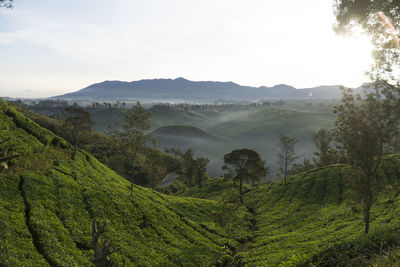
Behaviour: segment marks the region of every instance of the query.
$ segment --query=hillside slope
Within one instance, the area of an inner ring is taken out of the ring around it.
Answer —
[[[252,188],[244,195],[244,204],[254,214],[255,228],[251,242],[235,257],[241,259],[242,263],[249,266],[369,266],[371,257],[388,262],[384,255],[400,246],[400,155],[387,156],[379,173],[382,189],[372,209],[371,232],[366,237],[363,233],[362,207],[353,203],[346,176],[350,168],[342,165],[333,166],[314,170],[290,177],[285,187],[283,180]],[[180,193],[180,195],[198,197],[209,199],[220,199],[231,185],[221,179],[213,179],[200,188],[192,188]],[[399,266],[400,260],[383,266]]]
[[[4,102],[0,102],[0,139],[11,137],[10,143],[20,155],[11,165],[11,170],[0,175],[0,257],[0,265],[13,266],[89,266],[92,257],[91,242],[91,225],[93,219],[108,222],[104,236],[111,241],[116,251],[113,255],[121,264],[124,260],[127,266],[204,266],[216,261],[229,252],[223,247],[225,240],[222,231],[208,215],[220,207],[216,201],[168,196],[135,185],[133,197],[129,195],[129,182],[98,162],[95,158],[83,151],[79,151],[73,159],[71,145],[23,116],[8,106]]]

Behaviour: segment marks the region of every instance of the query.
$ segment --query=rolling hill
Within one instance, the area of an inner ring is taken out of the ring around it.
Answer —
[[[399,266],[400,262],[400,216],[400,155],[387,156],[379,173],[382,189],[373,207],[372,230],[367,236],[363,232],[362,207],[355,204],[348,186],[348,173],[350,168],[343,165],[337,165],[310,171],[290,177],[286,186],[281,180],[252,188],[248,187],[243,199],[247,208],[253,213],[254,227],[250,241],[246,243],[243,249],[236,253],[236,260],[240,260],[244,266]],[[177,193],[182,196],[200,197],[206,199],[221,200],[232,185],[220,178],[211,180],[200,188],[191,188]],[[387,256],[392,252],[397,256],[391,258]]]
[[[94,157],[81,150],[73,158],[71,145],[25,117],[3,102],[0,102],[0,140],[11,137],[10,143],[20,155],[10,163],[11,170],[0,175],[0,236],[2,240],[0,247],[0,265],[13,266],[89,266],[93,253],[91,249],[91,224],[94,219],[108,223],[104,237],[111,241],[116,251],[113,255],[119,263],[125,262],[126,266],[204,266],[211,262],[216,262],[225,255],[232,253],[223,247],[225,240],[223,232],[208,215],[219,208],[220,204],[215,201],[169,196],[135,185],[133,197],[129,195],[129,182],[97,161]]]
[[[214,135],[210,134],[203,130],[193,126],[179,125],[171,125],[167,126],[163,126],[156,129],[152,133],[156,138],[160,147],[178,147],[184,150],[192,148],[196,149],[202,146],[204,150],[205,149],[213,147],[223,144],[225,140]]]
[[[219,138],[208,133],[203,130],[193,126],[179,125],[172,125],[168,126],[165,126],[158,128],[151,133],[157,136],[159,136],[178,137],[185,138],[192,138],[203,139],[210,142],[219,140]]]

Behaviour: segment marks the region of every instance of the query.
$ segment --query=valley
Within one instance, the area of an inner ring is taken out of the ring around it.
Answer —
[[[322,128],[329,129],[333,127],[334,117],[330,108],[334,102],[330,101],[292,101],[281,106],[277,107],[243,105],[243,110],[236,110],[235,106],[217,109],[205,110],[163,110],[152,108],[148,110],[152,112],[150,123],[152,132],[158,141],[158,148],[162,150],[166,148],[179,148],[183,150],[192,149],[196,155],[209,158],[210,162],[208,170],[212,176],[217,177],[222,175],[223,156],[234,149],[245,148],[254,149],[261,154],[271,169],[271,176],[276,174],[276,156],[278,152],[277,144],[280,134],[288,134],[298,138],[296,152],[299,162],[306,158],[311,159],[315,148],[310,136]],[[101,132],[107,132],[107,126],[123,122],[125,109],[89,109],[95,124],[94,129]]]
[[[400,210],[399,176],[400,156],[387,156],[379,173],[384,182],[384,188],[372,210],[371,234],[363,236],[360,212],[353,203],[346,175],[351,169],[343,164],[316,169],[290,177],[286,186],[281,180],[257,186],[245,185],[244,205],[238,210],[241,223],[235,226],[234,232],[228,235],[224,227],[217,222],[214,215],[224,211],[224,201],[235,196],[232,192],[237,185],[222,178],[212,179],[201,187],[193,187],[177,192],[176,196],[167,195],[139,186],[134,186],[133,195],[129,193],[129,182],[106,167],[85,151],[80,150],[72,157],[72,146],[61,138],[42,128],[3,102],[1,102],[1,124],[0,138],[11,137],[20,157],[13,161],[11,172],[1,174],[1,236],[5,241],[0,258],[0,262],[21,266],[44,266],[89,265],[91,256],[90,229],[93,219],[107,222],[105,237],[111,241],[116,250],[113,256],[116,261],[131,266],[147,265],[206,266],[210,264],[218,266],[275,266],[342,265],[352,261],[357,266],[369,264],[372,258],[381,260],[383,254],[399,244],[398,214]],[[163,126],[158,133],[167,136],[177,131],[210,141],[221,141],[217,137],[192,127]],[[183,117],[190,121],[201,120],[201,115],[188,113]],[[218,127],[204,120],[204,124],[217,133],[226,127]],[[248,123],[242,112],[242,123]],[[157,115],[160,121],[165,113]]]

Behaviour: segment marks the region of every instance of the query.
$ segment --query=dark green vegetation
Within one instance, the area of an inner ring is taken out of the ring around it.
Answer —
[[[211,262],[216,262],[232,252],[222,247],[226,241],[223,229],[219,227],[209,215],[220,208],[220,204],[216,201],[167,196],[139,186],[133,186],[133,197],[129,197],[129,182],[100,163],[92,156],[80,149],[72,160],[73,147],[61,138],[42,128],[1,101],[0,108],[0,138],[12,137],[11,141],[20,156],[11,162],[9,171],[0,175],[0,231],[1,245],[0,264],[8,266],[89,266],[93,253],[91,249],[91,225],[93,219],[108,223],[104,236],[110,240],[117,251],[113,255],[120,264],[124,258],[128,266],[137,265],[159,265],[204,266]]]
[[[283,176],[286,185],[286,180],[288,173],[288,171],[291,166],[294,162],[297,157],[295,153],[295,146],[297,142],[297,140],[295,137],[291,137],[286,135],[280,134],[279,139],[279,143],[276,145],[278,146],[280,150],[278,154],[278,158],[277,163],[279,167],[278,170],[278,175]]]
[[[225,164],[223,168],[227,172],[224,176],[238,182],[239,186],[240,204],[243,205],[243,185],[245,182],[250,183],[254,185],[260,182],[260,180],[266,176],[268,172],[268,167],[265,166],[265,161],[262,160],[257,152],[253,150],[245,149],[241,149],[235,150],[224,156],[224,162]]]
[[[90,113],[88,112],[76,105],[77,106],[68,107],[66,108],[66,112],[70,115],[65,119],[64,124],[64,128],[73,133],[74,143],[74,153],[76,152],[78,144],[79,136],[79,134],[85,131],[89,131],[91,126],[93,122],[90,117]]]
[[[386,83],[376,82],[373,88],[370,92],[366,91],[364,97],[358,96],[354,97],[351,91],[344,91],[342,102],[333,110],[337,116],[334,132],[335,140],[342,146],[342,150],[349,160],[347,162],[351,164],[353,173],[351,189],[356,193],[356,199],[363,204],[365,228],[365,233],[369,233],[370,213],[374,198],[374,196],[379,189],[380,176],[376,174],[385,154],[385,148],[393,144],[393,141],[398,134],[398,125],[400,118],[400,114],[398,108],[399,103],[398,92],[398,88],[392,87]]]
[[[94,156],[100,161],[115,171],[120,175],[128,179],[132,177],[133,170],[135,173],[135,183],[140,185],[152,187],[156,186],[166,174],[180,169],[180,163],[178,158],[174,156],[155,149],[151,146],[141,146],[133,169],[132,158],[128,156],[132,150],[128,151],[131,146],[126,145],[125,140],[120,140],[104,134],[88,130],[84,130],[79,132],[79,138],[78,147],[88,152]],[[60,113],[54,118],[50,118],[44,115],[29,111],[25,106],[17,102],[11,103],[25,115],[33,120],[41,126],[64,138],[74,144],[76,140],[75,131],[65,123],[64,116],[68,119],[65,113],[65,107],[55,107],[50,105],[44,109],[48,110],[56,110]]]
[[[370,264],[382,264],[386,261],[387,266],[398,266],[399,261],[397,248],[400,244],[400,188],[400,156],[387,156],[384,161],[383,168],[379,169],[379,174],[382,179],[382,191],[379,195],[372,209],[371,232],[367,235],[363,234],[362,213],[362,207],[352,200],[352,192],[348,186],[348,175],[352,168],[340,165],[317,169],[294,176],[289,176],[286,187],[283,181],[279,181],[247,189],[244,195],[244,205],[254,213],[255,228],[251,234],[250,242],[245,243],[247,248],[236,254],[237,261],[239,257],[244,264],[251,266],[368,266]],[[205,184],[201,189],[192,188],[180,193],[180,195],[222,200],[223,193],[231,187],[230,183],[221,179],[213,179]]]

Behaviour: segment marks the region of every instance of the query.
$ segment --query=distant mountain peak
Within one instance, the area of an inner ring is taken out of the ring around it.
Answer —
[[[114,80],[107,80],[99,83],[95,83],[78,91],[55,97],[53,98],[70,99],[130,99],[152,101],[200,101],[213,102],[218,100],[241,101],[253,101],[269,99],[306,99],[310,98],[310,88],[298,89],[292,86],[284,84],[279,84],[272,87],[261,86],[259,87],[243,86],[231,81],[226,82],[210,81],[191,81],[182,77],[172,79],[165,78],[155,79],[146,79],[130,82]],[[321,87],[312,88],[313,92],[312,97],[324,99],[331,98],[341,98],[341,92],[338,86],[325,86],[323,91]]]
[[[174,80],[179,81],[190,81],[182,77],[179,77]]]

